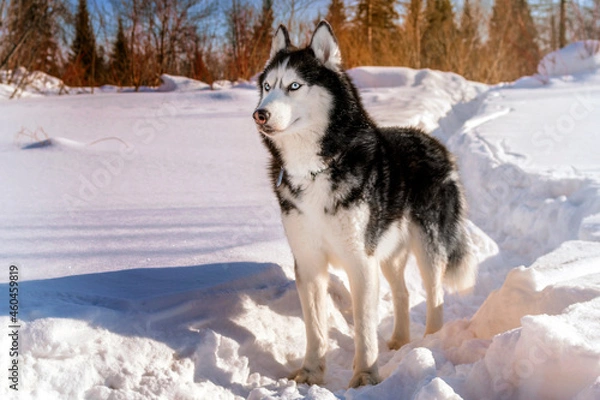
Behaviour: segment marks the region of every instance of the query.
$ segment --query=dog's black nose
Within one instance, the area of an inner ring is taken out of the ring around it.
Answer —
[[[253,113],[253,117],[255,121],[258,125],[264,125],[268,122],[270,115],[270,114],[267,110],[263,109],[258,109]]]

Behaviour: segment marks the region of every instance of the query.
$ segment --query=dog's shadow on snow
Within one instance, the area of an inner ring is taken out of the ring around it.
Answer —
[[[301,310],[294,284],[279,265],[268,263],[238,262],[200,265],[196,266],[135,269],[72,276],[43,280],[19,281],[20,320],[28,322],[43,318],[64,318],[85,320],[90,326],[103,328],[120,335],[151,338],[163,342],[172,348],[177,357],[191,357],[196,364],[196,381],[209,379],[216,383],[230,387],[235,391],[227,371],[219,371],[218,365],[213,365],[205,355],[219,351],[218,344],[223,342],[217,335],[234,339],[228,343],[239,343],[238,356],[247,358],[249,371],[278,378],[286,375],[291,369],[284,360],[276,359],[274,348],[268,348],[269,327],[257,328],[254,324],[252,312],[267,306],[271,312],[273,324],[279,321],[292,321],[301,328],[298,334],[301,338],[304,333],[301,317]],[[8,293],[8,283],[0,284],[0,292]],[[257,334],[265,333],[267,337],[257,338]],[[4,307],[3,316],[9,312]],[[286,349],[280,349],[280,353],[286,353]],[[255,321],[260,324],[266,321]]]

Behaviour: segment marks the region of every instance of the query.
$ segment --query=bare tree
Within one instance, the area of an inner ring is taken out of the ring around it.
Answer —
[[[259,16],[257,16],[252,35],[252,42],[249,67],[251,75],[262,70],[269,55],[270,51],[272,35],[274,31],[273,23],[274,25],[273,0],[263,0]]]
[[[24,0],[10,2],[5,10],[0,15],[6,13],[5,23],[2,24],[5,36],[0,58],[0,69],[6,68],[15,69],[18,65],[30,70],[34,69],[53,74],[58,75],[62,60],[59,44],[59,39],[65,26],[65,22],[69,20],[70,14],[67,6],[64,0]],[[2,8],[7,3],[2,2]]]
[[[300,45],[307,43],[311,36],[311,28],[313,24],[311,20],[311,16],[308,11],[313,9],[319,5],[319,0],[281,0],[274,3],[275,20],[279,21],[287,26],[293,43]]]
[[[3,35],[5,32],[5,23],[4,23],[6,16],[5,17],[6,5],[6,0],[0,0],[0,35]]]
[[[196,38],[196,28],[200,22],[214,13],[216,3],[202,0],[153,0],[149,2],[150,8],[148,23],[149,31],[152,37],[159,73],[167,72],[172,73],[177,71],[182,60],[180,57],[190,45],[194,45]]]
[[[227,33],[229,65],[228,70],[228,75],[235,79],[241,78],[246,79],[250,77],[251,72],[251,57],[253,46],[253,29],[256,19],[256,13],[253,7],[248,3],[243,3],[238,0],[233,0],[231,8],[226,12],[228,29]]]
[[[199,62],[199,58],[205,53],[201,48],[202,43],[200,30],[216,12],[216,1],[210,0],[113,0],[113,6],[117,11],[118,16],[122,18],[124,30],[128,33],[129,52],[131,81],[137,89],[142,84],[155,84],[162,73],[176,74],[191,73],[191,64]]]
[[[571,33],[573,37],[573,40],[596,39],[600,39],[600,0],[593,0],[589,1],[583,0],[572,0],[571,5],[567,10],[567,15],[571,17],[567,19],[567,28]]]

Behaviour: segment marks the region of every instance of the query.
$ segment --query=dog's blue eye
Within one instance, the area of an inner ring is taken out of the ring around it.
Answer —
[[[264,83],[264,85],[263,86],[265,91],[268,92],[271,88],[270,84],[268,83]]]
[[[289,85],[289,90],[292,91],[298,90],[302,85],[298,84],[300,83],[294,82]]]

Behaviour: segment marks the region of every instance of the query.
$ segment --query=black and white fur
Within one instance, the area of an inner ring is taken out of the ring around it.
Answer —
[[[443,280],[459,291],[474,285],[475,267],[471,260],[464,218],[465,204],[455,164],[447,149],[435,139],[415,128],[383,128],[376,126],[363,107],[358,92],[342,68],[339,48],[330,26],[323,20],[315,31],[308,47],[301,49],[292,47],[286,27],[280,26],[274,37],[269,61],[259,79],[260,101],[253,117],[271,156],[270,175],[281,209],[284,228],[295,259],[296,281],[306,326],[307,346],[303,367],[290,376],[297,381],[314,384],[323,382],[328,332],[326,301],[328,282],[328,265],[344,269],[348,275],[352,297],[355,332],[354,374],[350,382],[351,387],[379,383],[378,368],[377,310],[380,266],[393,291],[395,323],[389,347],[396,350],[409,341],[409,312],[408,293],[403,274],[409,251],[415,254],[427,293],[426,334],[436,332],[443,324]]]

